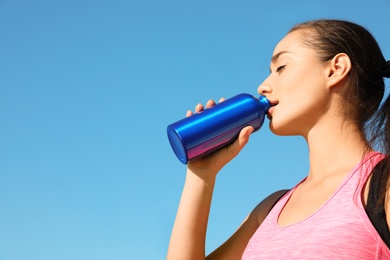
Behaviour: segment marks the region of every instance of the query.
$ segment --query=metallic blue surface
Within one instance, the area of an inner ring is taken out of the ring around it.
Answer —
[[[256,132],[262,126],[266,114],[271,105],[269,101],[263,96],[256,98],[251,95],[243,93],[235,96],[210,108],[178,121],[168,126],[167,129],[168,138],[172,148],[178,159],[185,165],[190,160],[199,156],[202,156],[219,149],[233,142],[238,136],[241,129],[249,125],[253,126]]]

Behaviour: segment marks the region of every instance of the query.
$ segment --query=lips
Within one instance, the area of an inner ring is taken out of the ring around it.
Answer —
[[[277,104],[278,105],[279,102],[275,101],[270,101],[271,105],[270,109],[268,111],[267,115],[268,119],[271,119],[272,118],[272,114],[274,110],[274,108]]]

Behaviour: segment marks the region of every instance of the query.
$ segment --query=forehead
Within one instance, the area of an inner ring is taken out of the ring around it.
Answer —
[[[309,49],[305,46],[304,46],[302,41],[303,33],[299,30],[298,30],[287,34],[276,46],[273,53],[273,57],[277,56],[280,53],[287,53],[296,54],[302,52],[309,51]]]

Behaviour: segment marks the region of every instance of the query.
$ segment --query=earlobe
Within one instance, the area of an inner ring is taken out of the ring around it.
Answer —
[[[338,85],[343,82],[347,78],[349,73],[351,69],[351,61],[348,55],[344,53],[340,53],[336,55],[335,55],[328,65],[328,88]]]

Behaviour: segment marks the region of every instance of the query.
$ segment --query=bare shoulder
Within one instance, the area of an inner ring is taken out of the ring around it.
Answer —
[[[284,189],[286,190],[280,190],[275,192],[271,194],[259,203],[254,209],[252,213],[254,215],[257,217],[258,225],[260,225],[266,217],[272,208],[275,204],[283,195],[289,191],[290,190]]]

